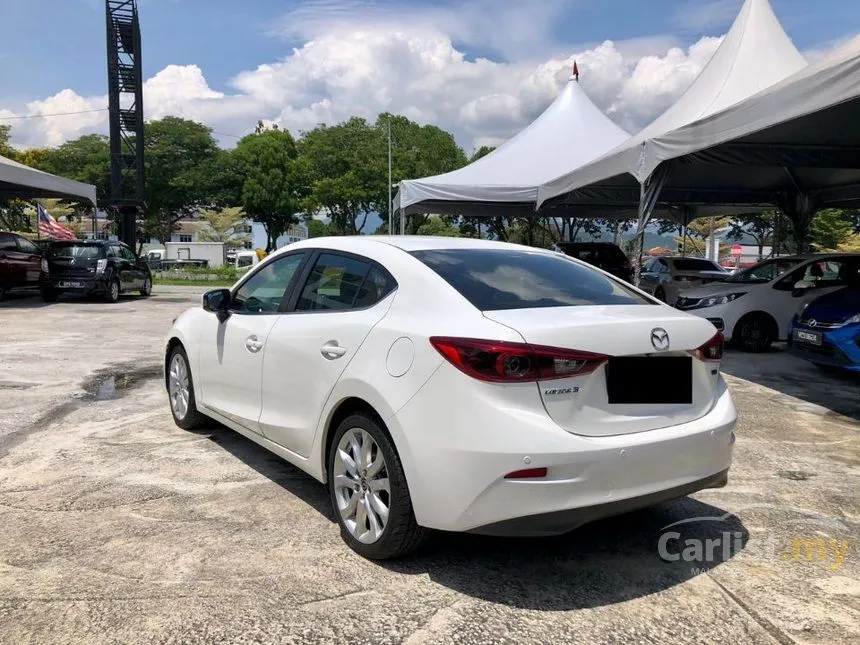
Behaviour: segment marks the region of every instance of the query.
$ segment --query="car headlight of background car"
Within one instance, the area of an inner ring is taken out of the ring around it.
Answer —
[[[718,295],[702,298],[694,308],[704,308],[727,304],[743,296],[747,292],[745,292]]]
[[[860,313],[858,313],[853,316],[845,321],[842,325],[847,325],[860,323]]]

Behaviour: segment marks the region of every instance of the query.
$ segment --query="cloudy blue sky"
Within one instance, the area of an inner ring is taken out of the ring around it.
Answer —
[[[633,130],[655,116],[683,91],[711,55],[742,4],[742,0],[549,0],[531,3],[514,0],[455,0],[438,2],[411,0],[140,0],[147,117],[175,114],[201,120],[212,126],[226,146],[260,119],[277,122],[296,131],[356,114],[371,117],[385,109],[451,129],[465,148],[505,139],[541,111],[555,96],[574,57],[581,62],[583,85],[598,105],[623,126]],[[11,124],[16,145],[54,145],[82,133],[106,130],[106,114],[97,112],[46,119],[9,118],[95,109],[107,105],[103,0],[0,0],[0,123]],[[841,0],[772,0],[774,10],[798,48],[813,58],[860,32],[860,2]]]

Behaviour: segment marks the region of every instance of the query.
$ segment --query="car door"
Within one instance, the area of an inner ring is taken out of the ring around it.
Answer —
[[[773,315],[779,326],[779,339],[787,338],[789,324],[795,313],[805,304],[846,285],[844,263],[843,259],[836,258],[820,258],[803,264],[776,281],[770,289],[764,290],[765,301],[762,308]],[[797,290],[794,285],[803,280],[813,285],[811,288]]]
[[[19,236],[17,239],[18,250],[21,254],[21,260],[24,265],[25,285],[32,288],[38,287],[41,268],[41,254],[37,246],[25,238]]]
[[[126,263],[126,270],[129,274],[129,282],[133,289],[141,289],[143,285],[145,274],[138,257],[127,245],[123,244],[119,248],[121,257]]]
[[[261,403],[262,368],[267,351],[266,346],[270,331],[282,313],[291,289],[308,254],[304,251],[277,256],[249,275],[232,293],[229,315],[225,318],[213,313],[206,318],[200,333],[197,377],[200,388],[201,400],[204,406],[253,431],[260,433],[259,422]]]
[[[5,290],[23,286],[26,282],[26,274],[24,266],[20,259],[20,255],[14,235],[10,234],[0,233],[0,290]]]
[[[371,330],[386,314],[393,300],[388,297],[396,283],[383,267],[364,257],[321,250],[315,256],[300,289],[291,298],[292,311],[278,318],[269,336],[263,369],[260,426],[265,437],[306,458],[310,453],[321,412],[333,388]]]

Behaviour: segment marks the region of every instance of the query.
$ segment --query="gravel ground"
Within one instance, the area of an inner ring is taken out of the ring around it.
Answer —
[[[48,306],[30,297],[0,303],[0,631],[0,643],[691,643],[860,643],[860,380],[823,373],[779,351],[757,356],[730,353],[723,365],[741,416],[729,486],[594,524],[563,537],[543,540],[505,540],[439,534],[425,552],[408,561],[381,565],[362,560],[342,544],[323,486],[252,443],[220,426],[189,434],[174,427],[158,377],[164,335],[176,314],[199,301],[199,289],[161,286],[150,300],[124,299],[114,305],[72,299]],[[712,539],[712,557],[661,559],[661,535],[670,558]],[[707,519],[664,527],[694,516]]]

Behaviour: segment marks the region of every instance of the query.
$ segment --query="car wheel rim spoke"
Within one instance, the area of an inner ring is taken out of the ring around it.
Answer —
[[[355,539],[366,544],[371,544],[379,540],[385,532],[390,512],[390,485],[385,460],[378,445],[371,435],[361,428],[354,428],[347,431],[341,438],[336,449],[332,475],[332,484],[337,508],[346,529]]]
[[[176,354],[172,360],[169,372],[169,381],[168,386],[170,397],[171,406],[173,411],[177,418],[183,419],[187,412],[189,406],[190,396],[188,373],[184,360],[180,354]]]

